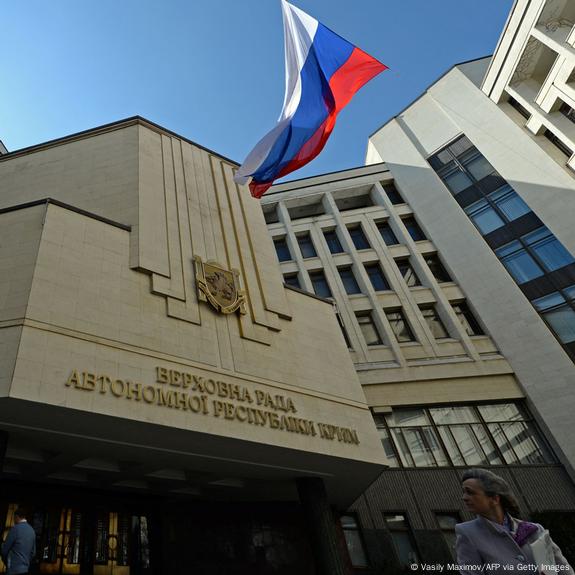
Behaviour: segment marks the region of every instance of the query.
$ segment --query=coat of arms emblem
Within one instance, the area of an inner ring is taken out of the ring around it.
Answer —
[[[199,256],[194,256],[199,301],[209,302],[217,311],[226,314],[232,313],[239,309],[240,313],[245,314],[245,305],[246,297],[244,292],[239,289],[239,273],[236,269],[228,270],[216,262],[210,261],[204,263]]]

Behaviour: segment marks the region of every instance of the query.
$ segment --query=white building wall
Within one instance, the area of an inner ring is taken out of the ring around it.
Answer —
[[[573,179],[483,93],[458,68],[454,68],[434,85],[415,103],[383,127],[370,138],[367,161],[384,161],[394,177],[398,188],[416,213],[422,228],[433,241],[457,282],[465,293],[503,354],[510,362],[542,426],[550,432],[560,456],[572,473],[575,462],[575,440],[571,431],[571,419],[575,406],[575,367],[519,288],[428,163],[427,158],[460,134],[465,134],[517,192],[571,253],[575,253],[575,228],[572,223],[575,210],[575,187]]]

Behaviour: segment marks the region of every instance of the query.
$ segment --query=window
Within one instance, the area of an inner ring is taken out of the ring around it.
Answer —
[[[575,341],[575,311],[573,307],[575,298],[575,285],[564,290],[566,297],[559,292],[555,292],[544,297],[536,299],[532,302],[541,315],[550,326],[553,331],[562,343],[570,343]]]
[[[386,279],[381,270],[379,263],[374,263],[372,264],[366,264],[365,268],[373,287],[375,291],[381,291],[390,290],[390,287]]]
[[[340,517],[340,524],[343,531],[348,552],[353,567],[365,567],[369,566],[365,550],[356,518],[351,515],[345,515]]]
[[[554,457],[531,419],[521,405],[512,403],[469,406],[443,406],[428,408],[394,408],[392,413],[375,417],[384,448],[392,464],[405,467],[429,467],[491,465],[545,464],[554,462]]]
[[[528,419],[523,409],[516,405],[510,403],[477,407],[507,464],[542,464],[554,462],[553,456],[536,429],[534,423]]]
[[[398,266],[400,273],[406,282],[408,287],[413,287],[421,285],[419,280],[408,259],[400,259],[395,261],[397,266]]]
[[[382,341],[375,325],[371,312],[356,312],[356,317],[365,341],[368,346],[381,345]]]
[[[398,310],[396,311],[387,311],[386,314],[388,320],[391,328],[399,343],[413,341],[415,339],[402,311]]]
[[[418,224],[414,218],[410,217],[411,218],[405,218],[402,220],[408,232],[414,241],[418,241],[427,240],[425,235]]]
[[[313,286],[315,294],[321,297],[330,298],[332,294],[324,274],[323,271],[317,271],[313,272],[309,272],[309,276]]]
[[[359,250],[368,249],[371,247],[360,225],[354,227],[348,228],[350,235],[355,246]]]
[[[303,258],[308,258],[317,257],[317,253],[315,249],[309,233],[303,235],[297,236],[298,244],[299,244],[301,253]]]
[[[485,235],[505,225],[503,220],[489,203],[487,199],[482,199],[466,208],[465,211],[470,218],[482,234]]]
[[[296,288],[301,289],[301,285],[299,281],[298,274],[296,273],[292,273],[294,274],[285,274],[284,277],[284,282],[285,284]]]
[[[390,226],[386,223],[378,224],[378,228],[381,235],[386,245],[390,246],[399,244],[398,240]]]
[[[516,100],[514,98],[510,97],[508,101],[509,104],[521,114],[524,118],[528,119],[531,115],[529,111]]]
[[[506,184],[490,194],[488,197],[499,209],[503,214],[507,221],[512,221],[530,212],[531,210],[527,205],[509,185]]]
[[[518,240],[515,240],[496,250],[495,252],[498,257],[518,284],[522,284],[533,279],[544,275],[544,271],[541,268]]]
[[[442,533],[443,538],[454,560],[456,556],[455,549],[456,538],[455,529],[456,524],[462,522],[458,512],[437,512],[435,515],[438,526]]]
[[[344,286],[345,290],[347,294],[355,294],[362,293],[351,267],[347,267],[345,268],[339,268],[338,271]]]
[[[324,236],[330,252],[333,254],[345,252],[341,244],[337,234],[335,230],[330,230],[328,231],[324,231]]]
[[[274,239],[274,244],[276,251],[277,257],[280,262],[284,261],[288,261],[292,259],[290,251],[285,238]]]
[[[393,183],[382,184],[383,189],[392,204],[396,205],[405,203],[398,191]]]
[[[465,189],[472,185],[472,181],[459,167],[454,165],[453,167],[442,176],[442,179],[447,186],[454,195],[456,195]]]
[[[432,334],[435,339],[444,339],[450,337],[438,314],[435,307],[423,307],[420,308],[424,318]]]
[[[429,255],[424,257],[425,261],[436,280],[441,283],[444,282],[452,282],[451,278],[441,262],[437,255]]]
[[[547,271],[553,271],[560,268],[575,262],[575,260],[571,255],[555,237],[547,227],[544,226],[522,237],[524,241],[536,255]]]
[[[543,134],[543,136],[556,146],[563,154],[569,158],[573,155],[573,151],[565,144],[564,144],[562,140],[552,132],[550,130],[546,129]]]
[[[458,318],[466,333],[471,336],[478,335],[483,335],[484,333],[478,322],[465,302],[451,304]]]
[[[476,148],[472,148],[459,157],[462,164],[473,177],[476,181],[480,181],[494,172],[494,168],[480,152]]]
[[[418,562],[419,560],[412,534],[406,515],[402,513],[384,513],[385,522],[390,532],[399,561],[404,567]]]
[[[575,123],[575,110],[572,108],[566,103],[562,103],[561,107],[559,108],[559,112],[569,119],[571,122]]]

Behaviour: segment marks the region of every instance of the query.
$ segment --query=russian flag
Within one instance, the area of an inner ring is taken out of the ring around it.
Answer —
[[[277,124],[253,149],[235,175],[235,182],[242,184],[247,183],[251,176],[250,188],[252,196],[260,198],[276,180],[308,163],[320,153],[332,131],[338,114],[365,83],[388,67],[336,34],[301,10],[286,1],[282,0],[285,40],[286,87],[283,108]]]

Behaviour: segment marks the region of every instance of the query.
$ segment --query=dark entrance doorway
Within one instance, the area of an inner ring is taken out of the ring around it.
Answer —
[[[107,575],[130,575],[151,573],[149,541],[149,521],[146,515],[82,506],[68,507],[36,505],[27,509],[29,522],[35,530],[37,537],[37,552],[32,572],[40,574]],[[4,508],[3,540],[13,523],[13,514],[18,504],[10,501]],[[6,572],[3,563],[0,572]]]
[[[44,485],[4,483],[0,503],[0,523],[3,539],[13,524],[13,514],[18,505],[26,509],[29,521],[37,534],[37,552],[31,574],[116,575],[187,575],[194,573],[211,575],[314,575],[314,561],[299,503],[240,502],[179,499],[153,494],[142,496],[126,493],[96,491]],[[5,573],[5,566],[0,562],[0,573]]]

